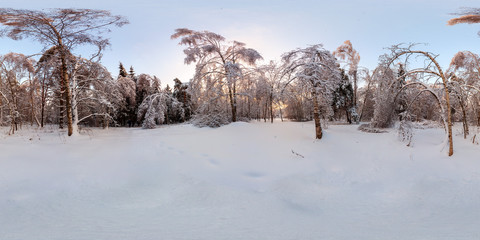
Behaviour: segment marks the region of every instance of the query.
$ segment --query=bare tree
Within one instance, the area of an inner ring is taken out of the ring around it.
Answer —
[[[115,90],[112,77],[105,67],[98,63],[84,58],[77,57],[73,68],[69,74],[72,81],[72,104],[73,124],[74,134],[78,132],[78,124],[81,122],[91,118],[101,116],[103,119],[103,126],[107,128],[109,119],[113,119],[111,112],[116,109],[117,102],[120,102],[120,93]]]
[[[30,82],[34,72],[34,61],[22,54],[16,53],[10,53],[0,57],[0,92],[1,96],[5,101],[9,108],[9,114],[8,116],[10,120],[11,126],[9,133],[12,134],[18,129],[17,125],[20,118],[20,113],[19,104],[20,100],[26,100],[20,98],[19,94],[22,82]]]
[[[480,119],[480,107],[479,103],[476,99],[480,94],[480,56],[469,51],[459,51],[452,59],[448,71],[451,79],[452,87],[452,91],[457,99],[462,111],[462,118],[464,134],[464,139],[469,133],[467,115],[468,103],[470,102],[472,106],[472,115],[476,115],[477,125],[479,125]]]
[[[480,8],[464,8],[459,12],[453,14],[458,16],[460,17],[453,18],[448,21],[447,24],[448,25],[452,26],[458,24],[464,23],[471,24],[480,23]],[[480,35],[480,32],[477,33]]]
[[[306,48],[294,50],[284,54],[282,57],[285,67],[285,74],[289,74],[293,77],[286,83],[288,84],[293,81],[299,81],[309,85],[311,96],[313,103],[313,112],[315,127],[316,139],[321,139],[323,134],[320,122],[319,97],[323,97],[323,99],[332,99],[328,95],[332,92],[334,88],[341,79],[340,72],[335,59],[331,53],[323,48],[322,44],[318,44]]]
[[[281,87],[282,73],[281,68],[275,62],[271,61],[268,65],[264,65],[257,68],[257,73],[259,74],[258,79],[259,79],[258,83],[257,92],[263,93],[266,101],[266,112],[269,115],[271,123],[273,123],[274,117],[274,103],[276,102],[279,108],[280,112],[280,116],[282,115],[281,110],[280,92],[279,91]]]
[[[72,120],[72,109],[70,83],[70,79],[68,74],[67,57],[75,46],[88,44],[93,45],[98,47],[98,54],[109,44],[108,39],[101,37],[105,32],[109,32],[112,25],[120,27],[129,22],[121,16],[113,16],[110,12],[101,10],[81,9],[54,9],[46,11],[26,10],[20,9],[0,8],[0,23],[5,26],[6,31],[2,31],[2,36],[6,36],[16,40],[20,40],[24,38],[31,38],[41,43],[46,47],[56,46],[60,54],[62,83],[64,91],[68,125],[68,136],[72,135],[73,131]]]
[[[424,80],[432,79],[435,80],[435,86],[443,88],[443,100],[446,102],[444,106],[438,95],[426,86],[425,90],[419,93],[425,92],[430,93],[435,96],[436,100],[438,101],[442,111],[442,113],[446,113],[446,117],[442,114],[443,119],[446,130],[449,147],[448,154],[449,156],[453,155],[452,118],[452,111],[450,97],[451,85],[449,82],[449,74],[446,74],[438,63],[434,54],[428,52],[417,50],[412,50],[413,45],[405,48],[397,45],[391,48],[391,56],[385,62],[385,67],[389,68],[392,63],[401,57],[405,57],[405,63],[412,57],[419,56],[425,59],[424,66],[422,67],[410,70],[405,70],[405,73],[400,76],[395,77],[396,81],[392,82],[395,84],[404,76],[416,75],[420,74]],[[402,91],[412,86],[425,85],[419,82],[414,82],[405,85],[398,91],[396,91],[395,98],[396,100]]]
[[[185,60],[185,64],[196,63],[196,74],[193,81],[198,83],[197,89],[201,86],[215,82],[216,92],[217,94],[208,100],[209,102],[223,96],[227,96],[231,111],[231,122],[237,121],[237,106],[238,86],[243,77],[244,68],[249,65],[254,65],[256,61],[262,59],[261,55],[255,50],[250,48],[246,48],[244,43],[234,41],[226,44],[224,36],[208,31],[196,31],[184,28],[174,30],[176,32],[170,37],[173,39],[181,38],[179,45],[186,45],[187,47],[184,51],[186,56]]]

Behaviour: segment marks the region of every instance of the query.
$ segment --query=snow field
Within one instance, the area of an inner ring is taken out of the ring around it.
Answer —
[[[251,123],[236,123],[215,129],[194,127],[190,125],[163,126],[152,130],[118,128],[109,130],[93,129],[78,137],[68,138],[56,130],[19,131],[17,135],[0,138],[0,239],[192,239],[476,239],[480,237],[480,147],[465,139],[457,132],[454,139],[455,153],[450,159],[444,151],[444,129],[415,129],[413,147],[407,147],[397,139],[395,130],[378,134],[359,132],[356,125],[332,125],[325,130],[324,139],[314,140],[314,123],[278,122],[274,124],[255,122]]]

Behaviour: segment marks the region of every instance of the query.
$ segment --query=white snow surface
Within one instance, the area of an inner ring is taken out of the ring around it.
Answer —
[[[480,146],[472,143],[471,136],[465,140],[458,129],[454,134],[455,153],[451,158],[446,155],[444,129],[414,129],[413,146],[409,147],[398,139],[394,128],[387,133],[365,133],[357,130],[358,125],[331,125],[326,129],[322,140],[314,140],[314,123],[279,122],[271,123],[233,123],[217,129],[195,127],[188,124],[161,127],[151,130],[132,128],[91,129],[76,137],[68,137],[51,126],[41,130],[21,130],[12,136],[0,135],[0,240],[87,240],[222,239],[254,239],[265,240],[302,239],[381,240],[398,239],[447,240],[480,239]]]

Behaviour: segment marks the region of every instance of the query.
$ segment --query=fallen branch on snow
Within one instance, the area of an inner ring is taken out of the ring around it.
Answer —
[[[293,154],[302,158],[306,158],[304,156],[296,152],[292,149],[293,150],[291,150]]]

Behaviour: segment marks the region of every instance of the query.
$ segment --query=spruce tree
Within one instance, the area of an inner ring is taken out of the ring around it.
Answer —
[[[347,74],[345,74],[345,70],[340,68],[341,78],[342,79],[338,84],[335,89],[333,93],[332,107],[335,115],[342,115],[342,112],[345,112],[346,119],[348,123],[352,123],[352,109],[354,108],[353,101],[354,96],[354,91],[351,83]]]
[[[133,67],[134,66],[131,66],[129,72],[129,77],[136,82],[135,77],[135,73]]]
[[[127,72],[122,63],[120,61],[119,66],[119,76],[122,77],[127,77]]]
[[[185,120],[189,120],[191,117],[191,95],[187,92],[188,86],[184,84],[177,78],[175,78],[174,81],[173,97],[183,104],[184,114],[184,116]]]

